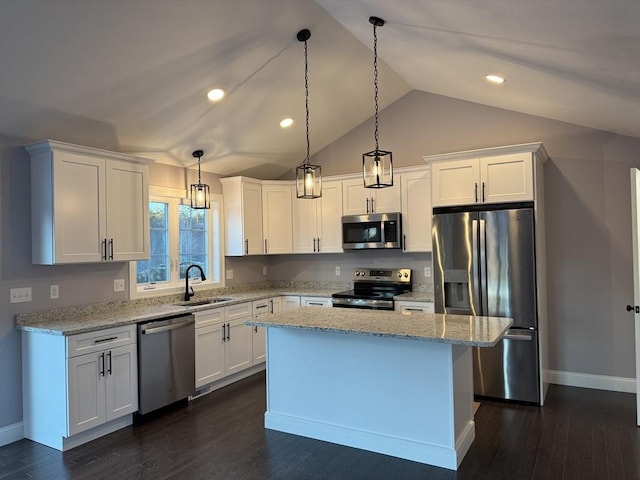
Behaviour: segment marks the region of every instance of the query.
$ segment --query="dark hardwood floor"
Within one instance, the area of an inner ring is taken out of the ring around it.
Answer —
[[[265,407],[265,377],[262,373],[195,400],[187,406],[138,425],[125,429],[63,453],[24,439],[0,448],[0,479],[71,479],[75,480],[118,479],[256,479],[353,480],[430,479],[439,480],[490,479],[594,479],[640,479],[640,428],[635,426],[635,395],[551,385],[544,408],[489,401],[484,401],[476,414],[476,439],[459,470],[455,472],[395,458],[264,429],[263,418]]]

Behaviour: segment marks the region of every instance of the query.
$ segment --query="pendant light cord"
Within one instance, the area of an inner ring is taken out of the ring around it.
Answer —
[[[377,38],[376,25],[374,22],[373,27],[373,31],[374,43],[373,47],[374,61],[374,91],[375,113],[375,129],[374,133],[375,141],[375,149],[376,153],[379,149],[378,120],[378,77],[377,54]]]
[[[308,63],[307,46],[307,42],[305,39],[304,44],[304,67],[305,99],[306,121],[306,153],[305,164],[309,165],[310,159],[310,147],[309,124],[309,99],[308,76]]]

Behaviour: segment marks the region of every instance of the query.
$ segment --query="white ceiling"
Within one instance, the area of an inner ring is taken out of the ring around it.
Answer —
[[[0,0],[0,133],[35,139],[47,138],[133,153],[167,163],[193,167],[192,150],[204,149],[203,170],[225,175],[241,174],[275,179],[300,163],[305,156],[303,45],[295,39],[297,31],[308,27],[311,151],[316,152],[373,115],[372,56],[372,28],[367,19],[371,14],[386,19],[386,25],[378,30],[381,108],[416,89],[640,138],[640,0],[315,0]],[[220,85],[229,92],[224,100],[214,105],[205,98],[207,90]],[[505,75],[507,84],[496,88],[482,79],[488,72]],[[287,115],[297,120],[293,127],[284,131],[278,124]]]

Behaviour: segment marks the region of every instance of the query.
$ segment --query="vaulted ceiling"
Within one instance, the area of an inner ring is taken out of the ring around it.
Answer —
[[[204,149],[202,169],[223,175],[241,174],[275,179],[300,163],[305,156],[304,67],[303,46],[295,37],[300,28],[312,31],[308,42],[311,152],[316,152],[373,115],[372,42],[371,14],[387,21],[378,31],[381,108],[415,89],[640,138],[640,0],[534,0],[178,0],[0,0],[0,133],[37,140],[47,138],[132,153],[165,163],[193,167],[192,150]],[[208,89],[222,86],[228,95],[216,104],[206,99]],[[502,74],[508,81],[497,88],[483,79],[490,73]],[[282,129],[278,123],[287,116],[296,120],[291,128]]]

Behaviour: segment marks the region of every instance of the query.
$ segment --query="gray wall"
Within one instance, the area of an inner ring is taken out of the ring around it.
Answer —
[[[414,91],[383,110],[380,116],[380,147],[394,151],[394,163],[398,166],[421,165],[423,155],[536,141],[542,141],[551,157],[544,170],[547,215],[550,334],[550,368],[557,370],[634,378],[633,318],[623,308],[632,298],[632,278],[629,168],[640,167],[640,140],[448,98]],[[21,145],[38,139],[20,139],[0,137],[0,409],[0,428],[22,421],[21,399],[20,335],[15,329],[15,313],[122,299],[128,294],[113,293],[113,278],[128,278],[128,264],[33,266],[30,260],[30,223],[29,160]],[[364,251],[344,254],[227,258],[227,268],[234,268],[233,285],[264,280],[262,265],[268,266],[268,279],[289,280],[347,281],[353,266],[389,266],[409,264],[421,273],[430,256],[389,252],[373,256]],[[353,172],[360,168],[362,152],[373,149],[373,124],[368,121],[316,154],[312,162],[321,164],[325,175]],[[151,169],[151,183],[184,188],[184,170],[154,164]],[[31,303],[9,304],[9,287],[32,286],[34,299]],[[49,284],[60,284],[60,300],[49,300]],[[334,268],[339,264],[342,268],[341,279],[335,277]],[[417,283],[430,283],[418,273]]]

